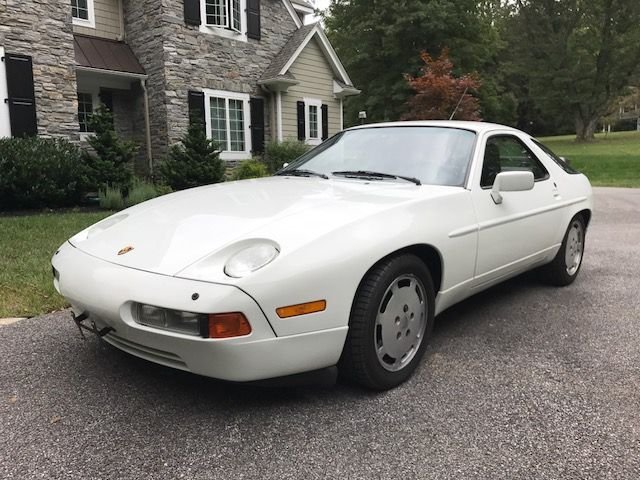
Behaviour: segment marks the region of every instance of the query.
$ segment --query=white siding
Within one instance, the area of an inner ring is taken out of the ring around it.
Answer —
[[[95,28],[91,28],[75,25],[73,27],[74,33],[89,35],[104,38],[116,40],[120,38],[122,34],[121,29],[121,22],[120,18],[121,14],[119,0],[94,0],[95,24]]]
[[[292,138],[297,139],[297,102],[309,98],[319,99],[324,104],[328,105],[329,119],[329,137],[340,131],[341,107],[340,101],[334,97],[333,89],[334,73],[316,39],[312,39],[304,49],[288,71],[301,83],[289,88],[288,92],[284,93],[282,98],[283,114],[283,135],[284,139]]]

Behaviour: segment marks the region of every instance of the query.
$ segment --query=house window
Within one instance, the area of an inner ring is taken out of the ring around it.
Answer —
[[[93,113],[93,98],[91,94],[85,93],[78,93],[78,115],[80,130],[80,132],[91,132],[92,130],[89,125],[89,121]]]
[[[306,113],[306,121],[307,143],[313,145],[321,143],[322,133],[322,101],[315,99],[305,99]]]
[[[221,158],[228,160],[241,160],[249,157],[251,149],[249,127],[249,95],[223,91],[205,90],[205,104],[209,108],[205,108],[205,117],[208,135],[213,140],[219,144],[222,151]]]
[[[319,138],[318,129],[318,112],[319,108],[315,105],[309,105],[309,139],[316,140]]]
[[[71,6],[73,22],[74,25],[83,26],[93,28],[95,28],[94,5],[94,0],[71,0]]]
[[[201,3],[201,8],[203,9],[202,16],[204,20],[204,30],[233,38],[246,41],[246,35],[244,34],[246,19],[246,0],[206,0]]]

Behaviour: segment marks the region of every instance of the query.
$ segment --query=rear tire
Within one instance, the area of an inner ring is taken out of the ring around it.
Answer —
[[[390,389],[406,381],[416,368],[424,354],[433,327],[435,297],[433,283],[429,270],[417,256],[406,254],[383,260],[366,275],[358,289],[352,309],[347,339],[339,365],[341,375],[367,388],[378,390]]]
[[[545,280],[552,285],[559,286],[567,286],[574,282],[580,271],[584,256],[584,252],[586,233],[586,228],[584,218],[580,215],[576,215],[571,221],[565,235],[561,246],[554,260],[549,264],[543,267],[542,272]]]

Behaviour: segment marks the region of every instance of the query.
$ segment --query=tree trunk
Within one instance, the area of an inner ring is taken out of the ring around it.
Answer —
[[[585,119],[582,115],[578,113],[575,118],[576,130],[576,142],[587,142],[595,140],[595,134],[599,117],[599,116],[593,114],[589,116]]]

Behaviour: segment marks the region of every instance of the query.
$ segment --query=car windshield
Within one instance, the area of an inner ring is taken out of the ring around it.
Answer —
[[[285,175],[297,170],[302,170],[318,174],[381,180],[406,179],[418,180],[421,184],[456,186],[464,185],[475,142],[476,136],[474,132],[456,128],[417,126],[379,127],[351,130],[339,134],[303,156],[280,172]]]

